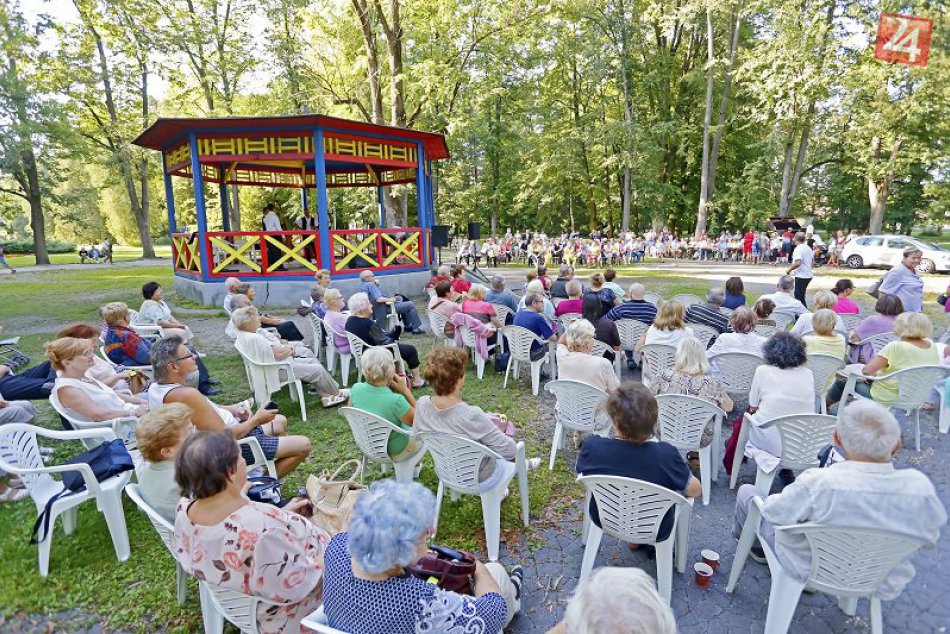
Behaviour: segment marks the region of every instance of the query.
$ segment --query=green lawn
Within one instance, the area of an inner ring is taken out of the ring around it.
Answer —
[[[117,245],[113,248],[114,252],[114,258],[115,262],[134,260],[142,257],[142,249],[138,247],[121,246]],[[5,257],[12,267],[19,268],[35,266],[35,255],[17,255],[9,254]],[[78,247],[76,252],[61,254],[50,254],[51,264],[79,264]],[[171,258],[171,246],[155,246],[156,255],[161,258]],[[91,266],[97,266],[90,262],[86,262]]]

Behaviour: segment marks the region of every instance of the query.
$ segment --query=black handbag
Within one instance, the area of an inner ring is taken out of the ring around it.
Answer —
[[[114,476],[134,469],[134,464],[131,456],[121,440],[115,439],[77,455],[63,463],[64,465],[75,464],[87,464],[91,469],[97,481],[102,482]],[[50,498],[47,502],[44,509],[34,524],[30,544],[37,544],[48,538],[52,504],[57,500],[72,494],[84,491],[87,487],[82,473],[78,471],[68,471],[63,473],[62,480],[64,489]],[[42,537],[37,536],[42,525]]]
[[[278,479],[268,476],[257,476],[248,478],[249,487],[247,493],[248,500],[265,503],[280,507],[285,506],[291,499],[281,497],[280,484]]]

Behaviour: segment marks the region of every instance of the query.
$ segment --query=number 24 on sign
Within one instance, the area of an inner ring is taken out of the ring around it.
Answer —
[[[932,19],[898,14],[885,13],[881,15],[878,28],[875,52],[875,58],[883,61],[923,67],[926,66],[930,47],[932,24]]]

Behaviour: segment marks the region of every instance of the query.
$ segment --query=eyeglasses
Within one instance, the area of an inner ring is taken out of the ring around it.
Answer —
[[[195,358],[195,356],[192,352],[187,355],[179,358],[176,358],[176,362],[180,362],[186,360]]]

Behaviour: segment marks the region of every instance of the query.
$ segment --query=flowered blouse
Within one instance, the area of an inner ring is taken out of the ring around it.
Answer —
[[[411,576],[396,576],[383,581],[370,581],[358,578],[353,573],[350,554],[347,545],[348,535],[344,532],[334,536],[326,550],[326,573],[324,581],[324,609],[331,627],[362,634],[493,634],[501,632],[507,616],[507,604],[501,595],[491,592],[477,598],[443,590],[432,584]]]
[[[177,509],[172,548],[184,570],[196,578],[281,605],[260,604],[257,612],[258,626],[261,634],[300,633],[300,620],[316,610],[320,604],[325,550],[330,536],[302,516],[267,504],[252,502],[238,509],[216,525],[206,526],[193,523],[186,513],[190,501],[182,500]]]
[[[667,369],[652,381],[651,388],[655,394],[660,395],[665,394],[693,396],[711,402],[719,407],[723,407],[723,402],[729,397],[722,384],[717,378],[709,374],[697,375],[691,375]],[[714,421],[710,421],[704,429],[700,444],[701,448],[709,445],[713,439],[713,427]]]

